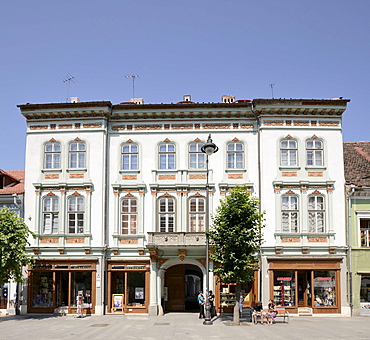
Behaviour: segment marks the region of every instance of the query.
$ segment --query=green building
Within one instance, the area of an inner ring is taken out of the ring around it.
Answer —
[[[344,164],[347,193],[347,218],[348,266],[349,302],[352,307],[352,315],[370,315],[370,142],[344,142]]]

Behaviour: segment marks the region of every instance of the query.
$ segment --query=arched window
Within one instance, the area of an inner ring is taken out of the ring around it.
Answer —
[[[296,166],[297,164],[297,142],[294,140],[289,139],[285,139],[280,142],[280,146],[281,162],[280,161],[281,166]]]
[[[69,146],[69,167],[72,168],[85,168],[86,166],[86,144],[83,142],[71,142]]]
[[[307,166],[323,166],[323,142],[319,140],[313,139],[311,139],[306,141],[306,152]]]
[[[43,199],[43,233],[46,234],[54,234],[58,233],[59,211],[59,198],[54,196],[50,197],[48,196]]]
[[[159,207],[158,212],[159,210],[159,231],[162,232],[174,232],[175,228],[175,202],[174,198],[170,197],[163,197],[158,200]]]
[[[298,198],[297,196],[289,195],[284,195],[286,196],[282,196],[282,232],[289,233],[297,233],[299,230],[298,222],[299,220],[299,215]]]
[[[139,145],[130,143],[131,144],[124,144],[122,147],[122,169],[125,170],[138,170],[138,156],[139,149],[138,151],[138,146]]]
[[[137,233],[137,212],[138,202],[136,198],[124,198],[123,200],[122,198],[121,211],[121,223],[122,228],[121,229],[121,233],[124,235],[136,235]]]
[[[71,234],[80,234],[84,233],[84,216],[85,210],[84,201],[84,197],[78,196],[73,196],[68,199],[68,228],[69,226],[68,232]]]
[[[193,197],[189,199],[189,231],[192,232],[203,232],[205,231],[204,227],[205,221],[205,201],[204,197]]]
[[[44,163],[45,169],[60,169],[61,167],[61,147],[59,143],[55,142],[50,142],[46,144],[45,143],[44,152]]]
[[[227,168],[230,169],[240,169],[244,168],[244,147],[243,143],[237,142],[231,142],[227,144]]]
[[[319,195],[313,195],[308,197],[308,231],[312,233],[321,233],[325,231],[325,216],[324,197]]]

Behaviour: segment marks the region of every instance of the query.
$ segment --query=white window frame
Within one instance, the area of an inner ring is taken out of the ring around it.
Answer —
[[[61,144],[58,142],[49,142],[44,145],[44,168],[47,169],[60,169],[61,167]],[[51,146],[49,150],[47,149]],[[50,157],[50,160],[47,159]]]
[[[307,217],[308,225],[308,233],[325,233],[325,200],[324,196],[320,195],[309,195],[307,203],[308,205],[308,219]]]
[[[174,232],[176,228],[175,229],[176,217],[176,203],[174,198],[172,197],[160,197],[158,200],[158,228],[159,232]]]
[[[70,196],[67,201],[68,211],[68,234],[83,234],[85,229],[85,198],[82,196]]]
[[[368,218],[359,218],[359,222],[360,238],[360,244],[359,244],[361,248],[369,248],[370,246],[370,217]],[[367,227],[364,228],[361,224],[367,224]],[[362,241],[362,239],[363,237],[365,242]],[[362,223],[361,222],[361,221],[366,221]]]
[[[205,169],[206,167],[206,159],[205,155],[206,154],[201,151],[201,147],[205,144],[204,143],[198,142],[194,142],[190,143],[188,148],[189,152],[189,169]],[[193,150],[191,149],[194,148]]]
[[[134,143],[126,143],[122,145],[121,150],[121,169],[124,170],[138,170],[139,168],[139,148],[138,144]]]
[[[299,231],[299,200],[298,196],[294,195],[283,195],[281,199],[281,229],[283,233],[298,233]],[[284,228],[284,221],[285,217],[283,216],[286,216],[287,224],[287,228]],[[293,221],[296,221],[296,225],[294,225]],[[287,202],[285,204],[284,202],[287,198]],[[294,215],[296,215],[295,219]]]
[[[45,234],[56,234],[58,233],[59,223],[59,197],[53,196],[47,196],[43,198],[43,229],[42,233]]]
[[[174,143],[168,143],[164,144],[160,144],[158,149],[159,151],[159,169],[162,170],[172,170],[176,169],[176,147]]]
[[[82,141],[74,141],[69,144],[69,168],[74,169],[81,169],[86,168],[86,143]],[[77,146],[76,150],[72,150],[72,148],[75,144]],[[72,160],[73,156],[75,156],[75,160]]]
[[[206,201],[204,197],[192,197],[188,199],[189,223],[189,229],[188,227],[189,232],[205,232],[205,216],[206,218],[205,209]]]
[[[138,231],[137,232],[138,226],[138,199],[136,198],[123,198],[121,201],[121,234],[124,235],[137,235]],[[126,226],[128,227],[124,227],[124,224],[128,225]]]
[[[323,141],[318,139],[310,139],[306,141],[306,165],[309,166],[324,166],[324,158]],[[313,145],[308,145],[311,144]],[[308,164],[311,163],[313,164]]]
[[[298,166],[298,144],[296,140],[292,139],[282,139],[280,142],[280,165],[285,167],[294,166]]]
[[[226,161],[227,163],[227,169],[244,169],[244,143],[240,142],[229,142],[226,147],[227,153]],[[241,149],[239,149],[239,146],[241,146]]]

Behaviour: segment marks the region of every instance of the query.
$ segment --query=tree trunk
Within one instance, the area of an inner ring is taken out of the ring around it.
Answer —
[[[240,322],[240,316],[239,312],[240,300],[241,284],[236,284],[236,288],[235,295],[236,302],[234,307],[233,318],[233,323],[235,324],[239,324]]]

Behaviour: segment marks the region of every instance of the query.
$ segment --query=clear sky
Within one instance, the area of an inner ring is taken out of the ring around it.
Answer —
[[[63,81],[67,75],[73,76],[76,81],[70,84],[69,96],[78,96],[83,101],[108,100],[115,104],[132,98],[132,81],[124,75],[139,75],[135,82],[135,97],[142,97],[146,103],[167,103],[181,101],[184,94],[191,94],[194,102],[218,102],[224,94],[234,94],[239,99],[272,98],[270,84],[274,83],[274,98],[324,98],[343,97],[351,100],[344,115],[344,141],[370,140],[370,119],[368,103],[370,85],[370,0],[364,0],[190,0],[184,1],[170,0],[0,0],[0,168],[4,170],[24,169],[25,135],[25,119],[15,105],[29,103],[66,102],[68,86]]]

